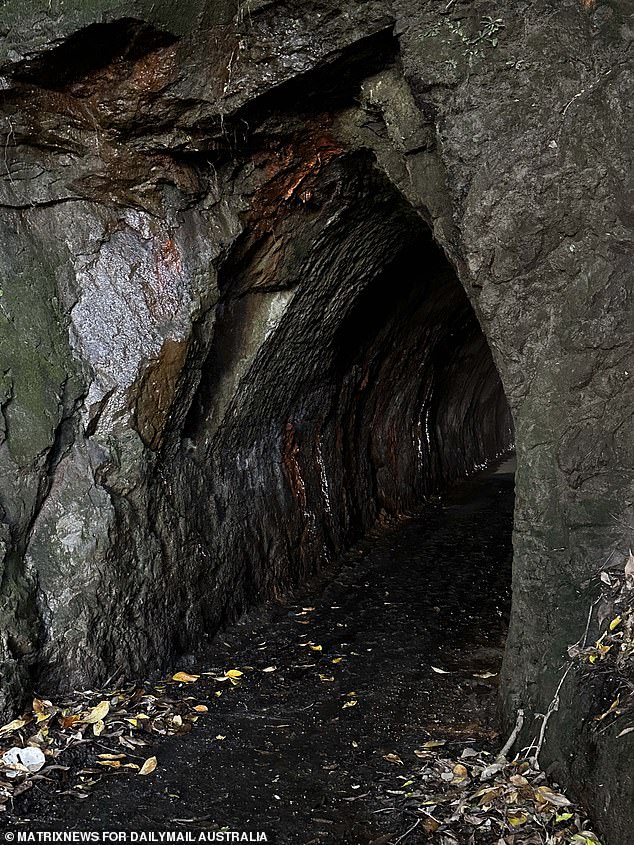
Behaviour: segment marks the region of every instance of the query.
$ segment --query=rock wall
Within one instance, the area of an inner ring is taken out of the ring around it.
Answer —
[[[251,0],[247,2],[34,2],[7,0],[0,21],[2,279],[0,301],[0,502],[2,707],[10,710],[27,689],[102,682],[114,673],[141,673],[195,647],[254,602],[283,590],[319,567],[383,514],[394,515],[508,447],[515,435],[518,458],[513,614],[503,688],[507,721],[524,708],[529,743],[559,688],[569,645],[582,637],[598,586],[593,577],[607,558],[618,568],[632,542],[631,299],[632,12],[626,0],[535,2],[360,2]],[[632,824],[631,736],[591,730],[593,706],[583,678],[569,671],[547,726],[541,761],[590,801],[611,845],[622,845]]]

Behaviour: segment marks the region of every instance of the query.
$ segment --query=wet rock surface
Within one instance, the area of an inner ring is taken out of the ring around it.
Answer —
[[[174,660],[256,603],[291,588],[330,562],[384,515],[393,516],[516,442],[518,457],[512,614],[502,687],[507,722],[521,706],[534,717],[522,741],[529,741],[559,687],[568,647],[583,635],[598,595],[593,577],[606,559],[623,568],[633,541],[631,403],[632,10],[630,0],[494,3],[487,0],[448,2],[223,2],[8,0],[0,22],[0,210],[3,229],[0,294],[0,665],[0,710],[12,713],[36,683],[48,691],[103,682],[117,670],[135,676]],[[579,785],[618,845],[632,828],[632,780],[623,777],[634,741],[607,729],[597,738],[587,726],[593,695],[576,669],[561,690],[561,706],[550,718],[544,753],[560,780]]]
[[[94,767],[98,753],[127,751],[127,762],[156,754],[159,768],[149,778],[113,771],[83,800],[53,793],[43,780],[20,798],[4,820],[10,827],[92,829],[174,828],[180,830],[246,829],[270,831],[276,843],[367,843],[390,831],[395,839],[411,826],[415,799],[404,802],[402,768],[384,756],[398,754],[409,770],[423,770],[426,764],[413,753],[431,739],[447,741],[447,754],[459,754],[466,745],[483,750],[497,749],[496,690],[509,612],[513,475],[486,473],[391,528],[378,530],[351,553],[329,583],[317,585],[288,601],[250,615],[219,637],[210,654],[185,667],[195,673],[208,671],[221,676],[232,666],[244,673],[236,686],[204,676],[183,690],[210,708],[187,736],[161,740],[135,753],[106,738],[92,741],[83,753],[86,768]],[[81,793],[76,766],[61,778]],[[63,753],[55,762],[67,763]]]

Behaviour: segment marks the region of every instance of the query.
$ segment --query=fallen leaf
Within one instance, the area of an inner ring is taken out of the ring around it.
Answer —
[[[345,702],[343,705],[342,709],[350,708],[356,706],[358,702],[357,701],[356,699],[352,699],[350,700]]]
[[[103,700],[95,707],[88,714],[82,721],[88,724],[94,724],[104,719],[109,712],[110,708],[110,704],[108,700]]]
[[[634,555],[630,548],[629,552],[629,556],[626,563],[624,571],[625,574],[626,584],[629,589],[634,589]]]
[[[609,629],[611,631],[612,631],[621,624],[622,620],[622,616],[618,615],[610,622]]]
[[[100,719],[92,725],[93,734],[98,737],[102,734],[105,728],[105,724],[103,720]]]
[[[195,705],[193,709],[197,712],[200,713],[206,713],[208,712],[208,708],[206,705],[200,704],[199,705]]]
[[[226,671],[225,675],[227,678],[234,679],[239,678],[243,676],[243,672],[239,670],[235,669],[231,669],[227,671]]]
[[[226,739],[226,735],[222,735],[218,734],[215,738],[216,740],[221,741],[225,739]]]
[[[334,664],[337,664],[343,661],[345,659],[342,657],[335,657],[337,658],[333,658],[331,662]]]
[[[322,650],[322,645],[310,644],[310,649],[314,651],[321,652]]]
[[[439,674],[450,674],[450,672],[446,670],[437,667],[431,666],[432,671]]]
[[[19,729],[23,727],[27,724],[27,721],[22,719],[16,719],[11,722],[0,727],[0,734],[5,733],[11,732]]]
[[[435,833],[441,825],[438,821],[430,817],[426,817],[422,822],[421,827],[426,833],[431,834]]]
[[[183,683],[194,683],[199,679],[200,675],[194,675],[181,671],[179,671],[172,676],[172,680]]]
[[[488,672],[485,672],[481,673],[476,673],[472,676],[474,677],[482,679],[488,679],[493,677],[497,677],[497,673]]]
[[[334,682],[334,676],[330,676],[322,674],[319,674],[319,677],[322,682]]]
[[[402,760],[397,754],[393,753],[389,753],[382,758],[389,762],[401,765],[405,765]]]
[[[564,796],[556,792],[545,786],[539,786],[535,792],[536,798],[542,803],[546,802],[555,806],[560,807],[571,806],[571,802]]]
[[[634,732],[634,726],[633,726],[623,729],[617,736],[617,738],[628,734],[632,732]]]
[[[527,822],[529,817],[523,812],[509,812],[507,816],[509,823],[512,827],[517,827],[522,825]]]
[[[454,774],[453,782],[458,783],[462,782],[468,778],[468,770],[464,765],[460,764],[456,764],[453,769],[453,776]]]
[[[424,743],[420,748],[425,750],[442,747],[446,744],[446,740],[431,740]]]
[[[155,755],[146,759],[138,773],[138,774],[143,776],[148,775],[155,771],[157,767],[157,759]]]
[[[276,667],[274,666],[270,666],[265,668],[262,670],[264,673],[271,673],[276,671]]]

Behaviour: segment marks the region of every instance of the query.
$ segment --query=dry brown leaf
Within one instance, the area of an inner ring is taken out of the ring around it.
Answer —
[[[22,719],[16,719],[0,727],[0,734],[8,733],[19,729],[23,727],[27,724],[27,721]]]
[[[138,774],[143,776],[148,775],[155,771],[157,767],[157,759],[155,755],[146,759],[138,773]]]
[[[86,717],[80,720],[88,724],[94,724],[104,719],[109,712],[110,708],[110,704],[108,700],[102,700],[99,704],[90,711]]]

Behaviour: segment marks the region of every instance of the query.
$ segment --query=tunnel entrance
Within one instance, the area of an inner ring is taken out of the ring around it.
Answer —
[[[233,573],[234,614],[266,595],[278,594],[333,560],[381,518],[397,517],[415,508],[426,498],[511,450],[514,426],[489,346],[457,275],[423,219],[391,184],[368,153],[347,153],[325,137],[311,139],[313,152],[307,167],[305,153],[295,161],[286,147],[277,154],[286,164],[253,195],[250,224],[219,270],[220,299],[212,344],[201,366],[201,380],[182,433],[189,459],[200,467],[200,477],[225,480],[214,493],[227,546],[240,546],[245,564]]]

